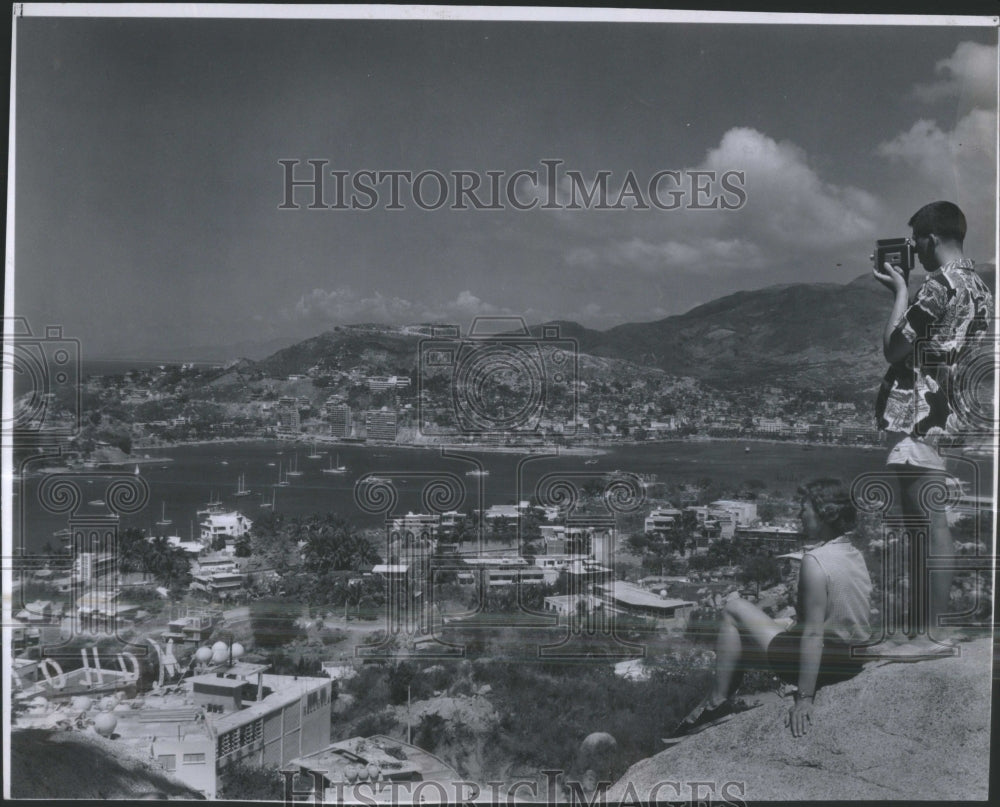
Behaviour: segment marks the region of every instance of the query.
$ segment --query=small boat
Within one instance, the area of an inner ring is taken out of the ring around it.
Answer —
[[[347,472],[347,467],[340,464],[339,454],[338,452],[337,457],[336,465],[333,464],[332,459],[329,467],[321,469],[324,474],[343,474]]]
[[[284,487],[290,485],[286,475],[283,475],[282,471],[283,470],[279,462],[279,473],[278,475],[279,479],[276,485]]]
[[[366,477],[361,479],[358,484],[364,485],[383,484],[391,484],[390,479],[374,476]]]
[[[138,476],[139,474],[140,476],[140,469],[138,463],[135,467],[134,471],[134,475]]]
[[[104,499],[96,499],[88,501],[88,504],[92,506],[101,506],[105,504]]]
[[[163,502],[162,505],[161,519],[155,523],[158,526],[168,526],[172,524],[172,520],[166,518],[165,513],[165,502]]]
[[[490,475],[490,471],[485,469],[476,469],[467,471],[465,475],[468,476],[481,477]]]
[[[260,505],[261,508],[269,508],[273,509],[275,504],[276,496],[276,486],[272,486],[272,499],[270,502],[262,501]]]
[[[308,454],[306,458],[313,459],[321,459],[323,455],[317,451],[316,442],[314,441],[312,445],[312,453]]]
[[[239,478],[238,489],[234,495],[238,497],[243,497],[251,495],[253,492],[246,488],[245,483],[245,474],[241,474]]]
[[[268,462],[267,465],[269,467],[275,467],[276,463],[272,462]]]
[[[220,464],[224,465],[228,465],[229,463],[228,461],[224,460],[222,460]]]
[[[297,470],[297,455],[296,453],[293,464],[292,469],[286,472],[286,476],[301,476],[304,472]]]
[[[744,451],[746,452],[744,453],[751,453],[751,451],[750,447],[745,447]]]
[[[595,459],[589,459],[584,462],[585,465],[593,465],[597,464],[598,461]]]

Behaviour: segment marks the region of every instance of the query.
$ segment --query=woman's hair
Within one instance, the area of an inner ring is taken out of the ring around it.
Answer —
[[[798,488],[798,494],[811,503],[819,519],[833,528],[839,533],[847,532],[854,527],[856,519],[856,511],[848,489],[839,478],[823,478],[807,482]]]

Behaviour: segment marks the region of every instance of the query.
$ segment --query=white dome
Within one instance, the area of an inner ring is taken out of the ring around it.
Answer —
[[[199,663],[204,664],[208,662],[212,658],[213,652],[212,648],[204,646],[199,648],[195,653],[195,657]]]
[[[239,643],[237,642],[232,645],[232,656],[234,660],[240,658],[245,652],[245,648]]]
[[[212,651],[217,653],[221,650],[226,652],[228,655],[228,645],[224,642],[220,640],[213,644]]]
[[[112,734],[117,724],[117,718],[112,712],[103,712],[95,718],[94,723],[95,728],[98,734],[107,737]]]

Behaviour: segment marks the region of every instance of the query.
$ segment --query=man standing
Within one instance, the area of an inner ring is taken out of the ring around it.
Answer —
[[[930,488],[942,489],[950,480],[940,448],[942,438],[960,433],[970,413],[961,411],[961,396],[954,396],[954,369],[987,333],[993,318],[993,300],[988,288],[974,270],[974,263],[962,253],[967,221],[961,210],[952,202],[940,201],[923,206],[908,222],[916,255],[928,274],[912,303],[908,301],[906,276],[888,262],[873,269],[874,277],[894,294],[893,305],[883,332],[883,351],[890,366],[879,393],[875,408],[879,427],[890,433],[893,445],[886,462],[900,483],[904,516],[926,516],[929,529],[929,551],[933,557],[952,557],[955,551],[944,509],[924,506],[935,498]],[[928,579],[919,542],[913,541],[910,548],[919,562],[911,564],[910,597],[910,643],[891,652],[893,656],[915,658],[952,653],[938,628],[932,637],[938,618],[948,611],[952,579],[951,573],[939,571]]]

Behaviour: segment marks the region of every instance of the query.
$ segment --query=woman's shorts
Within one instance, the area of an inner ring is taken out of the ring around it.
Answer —
[[[802,629],[800,625],[793,625],[790,629],[776,635],[768,645],[766,656],[767,666],[786,683],[797,685],[801,652]],[[850,646],[828,636],[824,640],[824,645],[816,688],[850,679],[861,671],[863,663],[860,659],[851,659]]]

